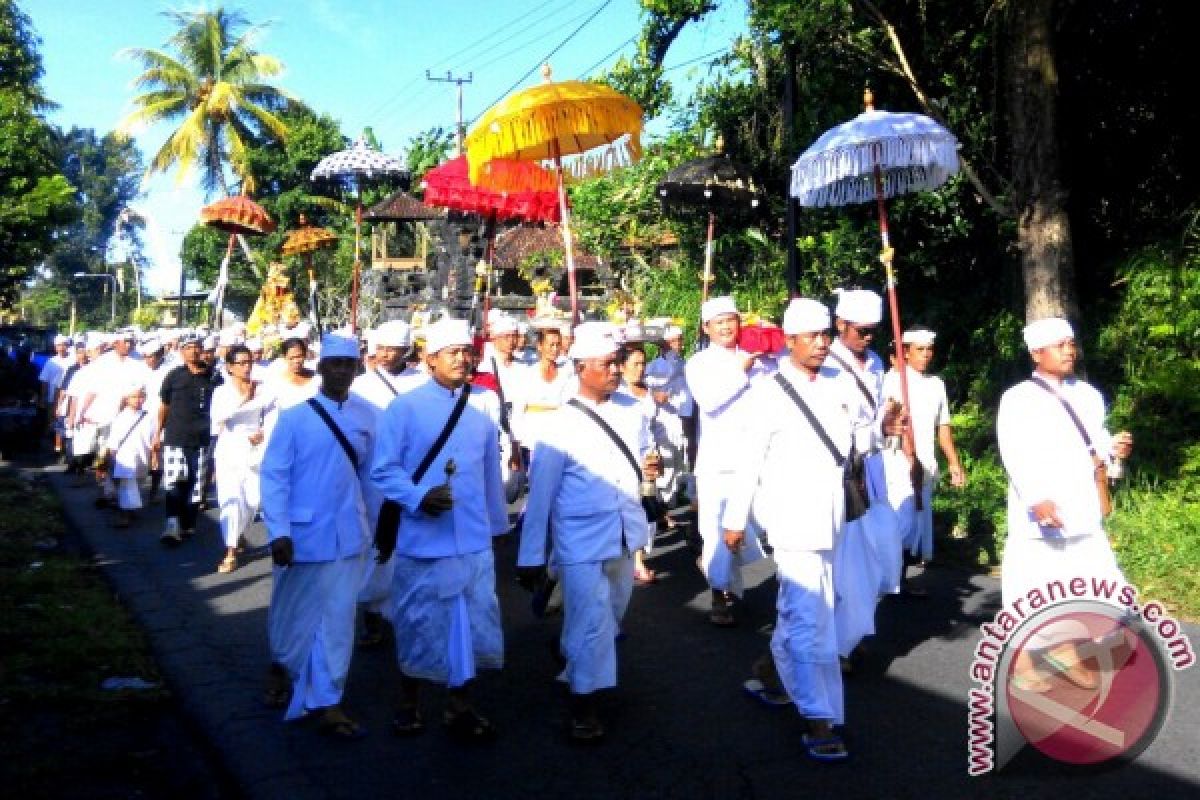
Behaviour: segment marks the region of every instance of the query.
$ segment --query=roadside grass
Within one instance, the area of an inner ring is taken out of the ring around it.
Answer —
[[[149,796],[179,788],[182,776],[169,774],[178,758],[162,759],[164,745],[181,736],[169,692],[164,688],[146,639],[91,562],[63,545],[67,532],[61,508],[47,485],[0,467],[0,630],[0,741],[6,742],[0,775],[8,796],[79,797]],[[134,690],[103,690],[102,682],[113,677],[137,677],[157,688]]]
[[[1118,560],[1127,577],[1145,600],[1158,600],[1174,613],[1191,620],[1200,619],[1200,486],[1188,479],[1166,484],[1151,480],[1134,481],[1132,485],[1118,490],[1115,497],[1115,510],[1108,525]]]

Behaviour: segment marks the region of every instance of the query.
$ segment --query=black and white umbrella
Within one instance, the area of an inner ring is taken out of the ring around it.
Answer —
[[[356,196],[355,223],[355,239],[350,318],[351,330],[358,331],[358,306],[361,262],[362,189],[365,183],[390,178],[401,178],[407,175],[407,169],[403,161],[374,148],[368,143],[365,134],[360,136],[351,148],[336,152],[322,159],[312,171],[310,179],[314,181],[330,181],[346,185]]]

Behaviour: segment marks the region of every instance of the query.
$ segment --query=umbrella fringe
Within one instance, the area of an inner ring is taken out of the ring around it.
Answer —
[[[791,194],[803,205],[817,207],[870,201],[875,195],[872,176],[876,163],[881,167],[885,198],[911,191],[936,188],[959,169],[957,145],[953,135],[941,136],[897,136],[887,140],[833,148],[825,151],[804,153],[792,168]]]
[[[556,140],[562,132],[579,139],[600,138],[610,143],[628,133],[630,138],[629,151],[631,159],[635,161],[641,156],[640,138],[642,118],[641,108],[625,97],[574,103],[558,103],[526,109],[505,119],[493,120],[485,126],[477,127],[467,138],[466,144],[471,184],[476,184],[483,180],[483,165],[497,158],[511,158],[515,153],[540,148],[546,148],[546,157],[550,157],[549,143]],[[571,155],[572,151],[564,150],[561,155]]]

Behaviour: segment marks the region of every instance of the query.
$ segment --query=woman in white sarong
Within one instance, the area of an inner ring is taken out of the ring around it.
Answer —
[[[270,383],[270,390],[275,399],[277,408],[280,411],[306,401],[315,395],[320,387],[320,377],[305,364],[308,354],[308,343],[302,338],[291,338],[284,341],[282,347],[282,368],[276,371]]]
[[[216,439],[214,458],[216,469],[216,484],[221,528],[226,548],[225,557],[216,569],[220,573],[228,573],[237,569],[239,543],[257,513],[260,502],[260,478],[259,471],[267,437],[276,417],[276,400],[261,383],[250,378],[254,360],[245,345],[234,345],[227,354],[228,380],[214,391],[210,409],[211,430]]]

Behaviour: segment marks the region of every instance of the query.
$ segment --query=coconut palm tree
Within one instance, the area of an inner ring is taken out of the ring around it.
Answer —
[[[229,12],[220,7],[210,11],[164,11],[179,27],[167,42],[167,50],[128,48],[121,54],[141,62],[144,71],[135,79],[134,88],[143,91],[131,100],[136,109],[120,123],[124,131],[161,122],[181,122],[150,161],[146,176],[178,166],[180,181],[199,165],[203,184],[208,193],[218,189],[229,194],[224,167],[229,166],[247,188],[253,182],[246,159],[246,144],[259,138],[284,139],[288,131],[278,113],[301,102],[283,90],[265,81],[283,73],[283,64],[277,58],[258,52],[253,45],[263,26],[250,24],[240,12]]]

